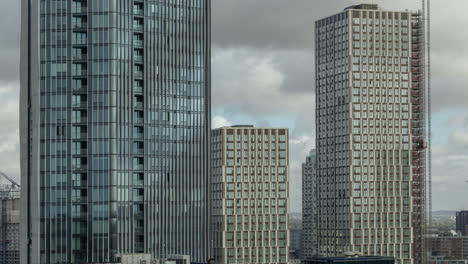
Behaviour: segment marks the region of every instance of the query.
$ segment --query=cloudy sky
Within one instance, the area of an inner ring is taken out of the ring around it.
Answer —
[[[213,0],[213,59],[213,125],[218,126],[234,124],[252,124],[265,127],[290,127],[291,139],[291,204],[293,213],[301,211],[301,164],[305,156],[315,145],[314,110],[315,106],[314,83],[314,21],[318,19],[340,11],[345,7],[360,2],[352,0]],[[433,157],[433,210],[453,210],[468,209],[468,41],[467,18],[468,0],[432,0],[433,39],[432,43],[433,75],[433,130],[434,134]],[[0,170],[19,180],[18,98],[19,92],[18,72],[19,56],[19,0],[2,0],[0,17]],[[369,0],[387,9],[398,10],[408,9],[415,10],[419,8],[421,0]]]

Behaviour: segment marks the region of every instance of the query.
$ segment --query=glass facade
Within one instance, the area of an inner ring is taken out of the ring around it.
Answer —
[[[210,0],[101,0],[41,0],[34,4],[23,2],[29,9],[23,8],[23,20],[28,17],[28,36],[23,31],[23,41],[28,41],[28,49],[22,48],[22,62],[29,70],[21,76],[28,79],[28,85],[22,84],[22,108],[30,108],[21,116],[27,122],[38,124],[28,129],[31,134],[22,152],[29,152],[27,161],[22,162],[23,183],[27,182],[31,191],[29,196],[23,195],[29,206],[36,203],[39,208],[27,210],[28,225],[33,227],[25,234],[31,241],[27,251],[30,260],[22,263],[83,263],[116,262],[120,253],[151,253],[155,259],[170,254],[189,254],[194,262],[203,262],[208,259],[209,227],[209,194],[210,81]]]

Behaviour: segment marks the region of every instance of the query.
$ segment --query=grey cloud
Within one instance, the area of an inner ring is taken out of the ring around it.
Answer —
[[[290,92],[298,87],[289,86],[292,84],[297,85],[298,79],[287,79],[291,77],[291,72],[282,68],[282,61],[278,59],[278,54],[270,51],[258,52],[250,50],[235,49],[233,50],[217,50],[213,59],[213,109],[221,108],[228,113],[244,113],[250,115],[264,115],[299,113],[314,103],[313,93],[305,91],[297,92]],[[303,90],[305,86],[312,91],[312,85],[307,82],[301,86]]]
[[[278,0],[215,0],[213,4],[213,41],[216,46],[225,48],[240,47],[253,47],[261,49],[269,48],[272,49],[310,49],[314,42],[314,28],[316,20],[341,11],[346,7],[355,4],[361,3],[363,1],[323,0],[294,0],[290,1]],[[419,1],[395,0],[383,2],[382,7],[393,9],[400,9],[404,8],[417,9]]]
[[[277,52],[276,59],[278,69],[284,73],[285,79],[281,89],[286,93],[307,93],[311,94],[315,93],[315,57],[313,50],[283,51]]]
[[[18,79],[19,75],[19,52],[20,30],[20,0],[3,0],[1,5],[0,14],[0,58],[2,58],[2,62],[0,65],[0,81],[14,81]]]
[[[18,93],[18,83],[0,84],[0,99],[1,97],[0,112],[0,170],[6,173],[18,181],[20,177],[19,162],[19,136],[18,127],[19,103],[17,99]]]
[[[278,68],[284,73],[285,83],[281,89],[288,93],[302,92],[307,93],[314,91],[314,24],[316,20],[339,11],[346,7],[363,1],[323,0],[297,0],[293,1],[273,0],[218,0],[213,3],[213,38],[214,46],[223,49],[241,49],[264,53],[268,52],[276,55],[275,62]],[[452,0],[449,4],[445,1],[432,1],[432,35],[431,50],[433,57],[432,63],[433,83],[433,110],[437,111],[445,107],[456,105],[466,107],[468,99],[468,91],[466,87],[468,71],[468,33],[465,29],[468,19],[462,11],[468,9],[468,2],[461,0]],[[421,1],[393,0],[391,1],[376,1],[382,8],[394,10],[416,10],[421,8]]]

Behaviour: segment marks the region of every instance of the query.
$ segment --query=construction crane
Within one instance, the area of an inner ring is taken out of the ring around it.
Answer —
[[[0,171],[0,175],[11,183],[12,188],[20,187],[20,185],[15,181],[4,173]]]
[[[7,180],[11,185],[11,186],[5,185],[7,186],[0,186],[0,199],[7,199],[11,198],[14,194],[19,195],[20,185],[6,174],[0,171],[0,175],[2,178]]]

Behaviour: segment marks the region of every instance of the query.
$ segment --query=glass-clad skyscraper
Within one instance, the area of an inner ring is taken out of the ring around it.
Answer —
[[[151,253],[156,259],[171,254],[189,254],[194,262],[204,262],[208,259],[209,229],[209,192],[210,86],[210,0],[22,0],[21,83],[21,137],[22,199],[22,263],[115,263],[123,253]]]

